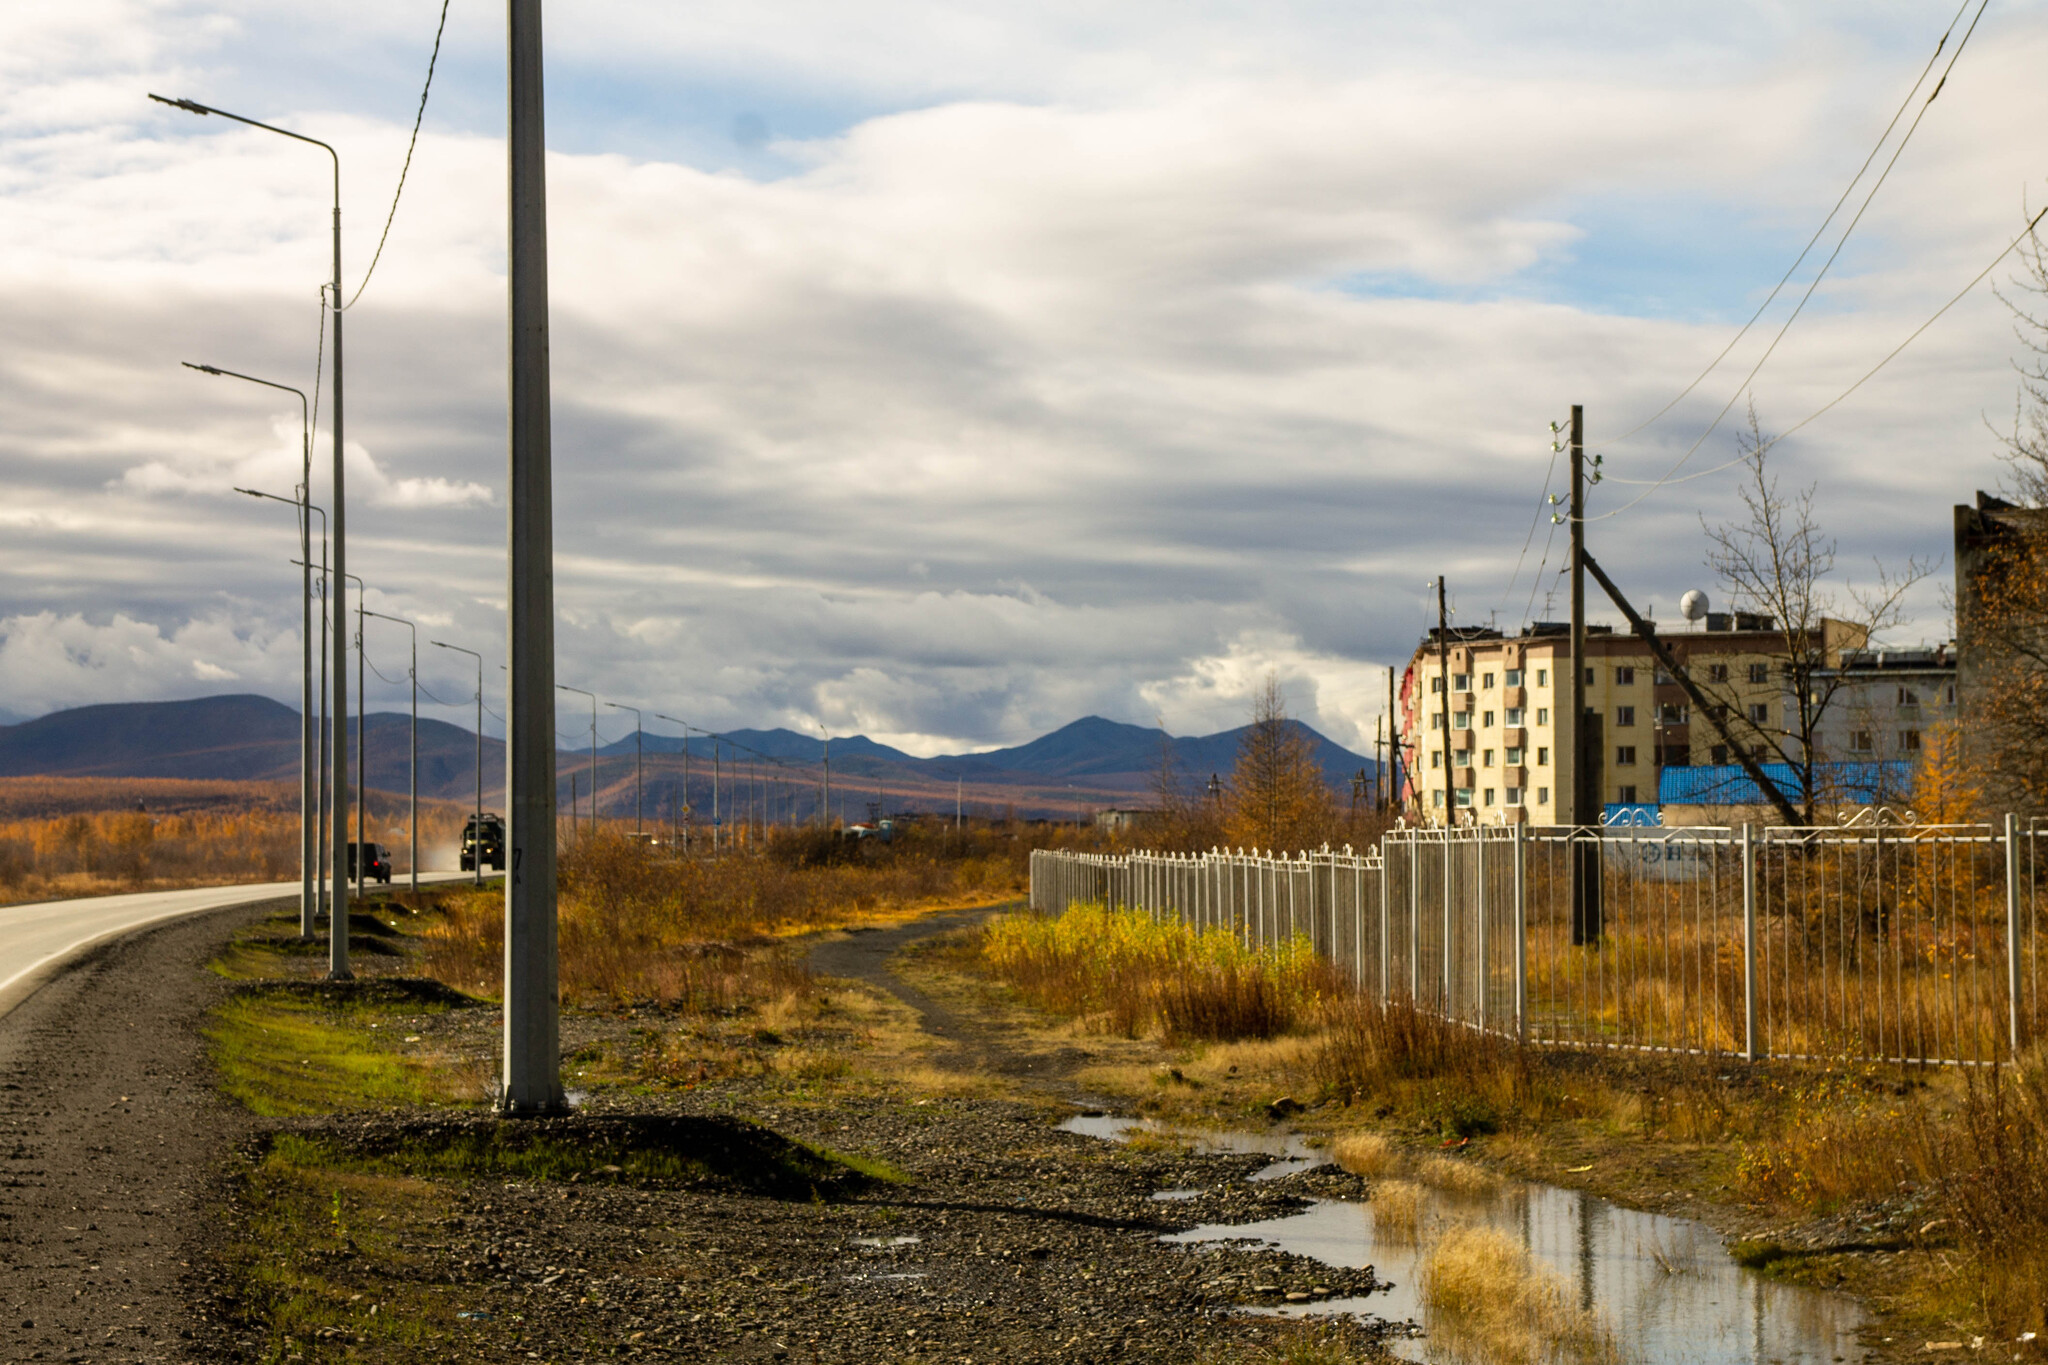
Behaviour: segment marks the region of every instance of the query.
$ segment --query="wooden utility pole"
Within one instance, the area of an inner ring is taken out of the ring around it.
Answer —
[[[1583,406],[1572,405],[1569,441],[1571,484],[1569,502],[1571,582],[1569,742],[1559,742],[1560,756],[1569,753],[1571,766],[1566,824],[1573,830],[1569,863],[1572,940],[1575,945],[1594,943],[1601,937],[1601,852],[1597,834],[1600,818],[1602,740],[1604,726],[1586,710],[1585,527],[1585,467]],[[1590,838],[1579,832],[1591,828],[1594,832]]]
[[[1391,769],[1388,790],[1388,804],[1389,810],[1400,803],[1401,797],[1401,784],[1402,762],[1396,715],[1395,669],[1389,665],[1387,672],[1387,705],[1388,755]]]
[[[1442,699],[1441,750],[1445,787],[1444,825],[1447,829],[1455,823],[1455,788],[1452,778],[1451,725],[1451,681],[1448,658],[1448,632],[1445,578],[1439,574],[1437,585],[1439,620],[1437,635],[1440,685]]]

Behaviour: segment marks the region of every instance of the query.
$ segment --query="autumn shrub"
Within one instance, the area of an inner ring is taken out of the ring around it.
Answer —
[[[2048,1336],[2048,1071],[2037,1059],[2028,1066],[1965,1075],[1963,1101],[1954,1121],[1925,1127],[1925,1164],[1932,1172],[1932,1200],[1945,1222],[1927,1230],[1949,1234],[1966,1255],[1957,1272],[1991,1334],[2006,1340]]]
[[[1314,1021],[1326,999],[1341,988],[1341,977],[1302,936],[1276,946],[1249,947],[1227,930],[1194,928],[1173,920],[1155,921],[1146,912],[1081,903],[1052,918],[1021,913],[996,920],[985,929],[980,951],[986,967],[1044,1009],[1089,1017],[1100,1026],[1133,1038],[1157,1028],[1171,1040],[1270,1038]]]

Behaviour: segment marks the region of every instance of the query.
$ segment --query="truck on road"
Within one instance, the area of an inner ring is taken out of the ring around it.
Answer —
[[[480,815],[472,815],[466,823],[462,838],[460,856],[460,869],[466,871],[476,871],[480,863],[494,870],[503,871],[505,867],[505,825],[503,819],[495,813],[485,812]]]

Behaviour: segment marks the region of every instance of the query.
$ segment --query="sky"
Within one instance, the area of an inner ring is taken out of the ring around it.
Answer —
[[[1687,474],[1731,461],[1748,400],[1771,435],[1834,400],[1984,269],[2048,197],[2048,3],[1991,3],[1900,154],[1831,269],[1747,389],[1742,382],[1836,240],[1847,213],[1731,357],[1649,427],[1760,306],[1868,157],[1957,12],[1943,3],[1245,4],[617,3],[546,8],[559,681],[697,725],[860,733],[924,754],[1011,745],[1090,713],[1190,735],[1241,725],[1268,674],[1302,720],[1368,753],[1386,682],[1434,619],[1433,577],[1444,574],[1456,620],[1512,627],[1566,611],[1551,427],[1580,402],[1602,470],[1587,535],[1602,564],[1667,621],[1687,588],[1716,598],[1706,528],[1738,517],[1737,468],[1651,488],[1697,442]],[[300,619],[291,510],[234,494],[236,484],[290,495],[301,465],[297,398],[179,367],[194,360],[313,390],[329,251],[330,169],[316,148],[147,101],[180,95],[330,141],[342,157],[343,277],[354,293],[390,212],[440,8],[426,1],[77,0],[0,12],[0,721],[88,703],[255,691],[297,703]],[[345,320],[348,553],[373,609],[419,622],[427,713],[463,720],[475,665],[429,638],[481,651],[487,703],[501,710],[505,526],[504,7],[452,0],[431,100],[379,265]],[[1917,558],[1932,565],[1893,641],[1945,638],[1950,506],[2002,481],[1994,428],[2012,419],[2018,341],[1993,287],[2012,279],[2011,257],[1876,376],[1771,452],[1784,489],[1811,487],[1846,590]],[[407,632],[371,621],[372,707],[403,706]],[[322,377],[312,497],[329,497],[331,375]],[[605,709],[603,738],[631,732],[630,712]]]

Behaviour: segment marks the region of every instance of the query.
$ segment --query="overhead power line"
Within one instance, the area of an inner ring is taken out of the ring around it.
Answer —
[[[1751,451],[1721,464],[1680,477],[1658,481],[1629,503],[1597,517],[1586,517],[1587,521],[1605,520],[1630,510],[1667,482],[1685,482],[1711,475],[1753,459],[1833,409],[1851,396],[1988,277],[2006,257],[2023,242],[2029,240],[2044,217],[2048,217],[2047,207],[2033,217],[2019,235],[1961,289],[1874,365],[1841,392],[1806,417]]]
[[[378,245],[363,279],[346,305],[336,305],[351,309],[360,298],[376,268],[386,243],[405,184],[421,127],[448,13],[449,0],[443,0],[429,64],[404,162]]]

